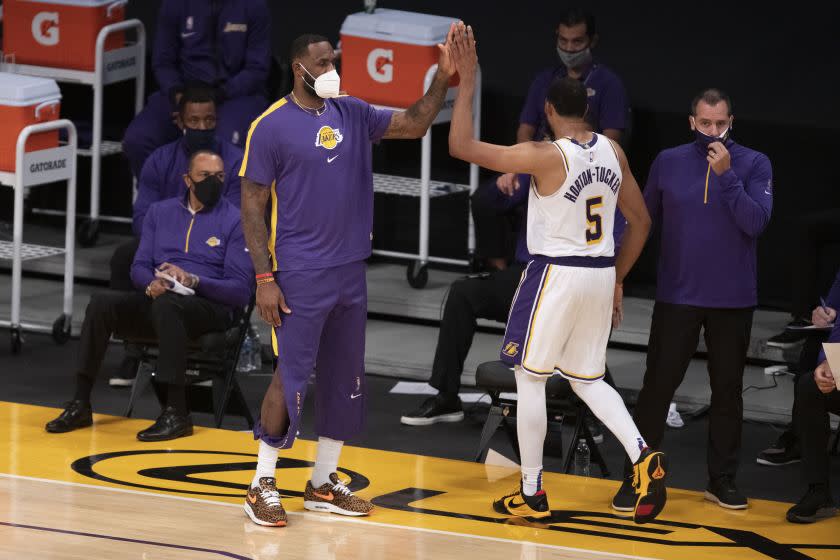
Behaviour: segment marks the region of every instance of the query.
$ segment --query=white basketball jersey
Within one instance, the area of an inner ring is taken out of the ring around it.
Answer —
[[[560,151],[568,176],[562,185],[554,194],[545,197],[538,195],[533,177],[529,196],[527,226],[527,243],[530,254],[550,256],[614,257],[613,225],[619,190],[622,179],[620,164],[616,151],[607,137],[595,133],[589,144],[581,144],[568,138],[562,138],[552,143]]]

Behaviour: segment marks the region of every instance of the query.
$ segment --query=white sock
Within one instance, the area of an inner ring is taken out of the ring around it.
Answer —
[[[276,465],[279,453],[279,449],[273,447],[261,440],[259,446],[257,468],[250,487],[258,487],[260,478],[267,477],[275,477]]]
[[[338,463],[343,444],[343,441],[339,441],[323,437],[319,437],[318,441],[316,461],[311,476],[311,481],[314,488],[318,488],[324,484],[330,482],[329,475],[337,471]]]
[[[636,462],[646,444],[617,391],[602,379],[592,383],[570,382],[573,390],[589,407],[598,419],[608,428],[624,447],[632,463]]]
[[[520,450],[523,491],[526,495],[533,495],[541,489],[543,449],[547,431],[546,397],[545,388],[547,379],[537,377],[527,373],[519,366],[514,369],[517,388],[517,437]]]

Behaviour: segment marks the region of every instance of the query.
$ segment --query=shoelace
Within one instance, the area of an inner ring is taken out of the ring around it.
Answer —
[[[261,490],[260,494],[267,506],[272,507],[280,507],[280,498],[278,490]]]
[[[513,497],[520,494],[520,489],[521,488],[517,487],[510,492],[502,497],[502,499],[507,499],[505,498]],[[523,497],[524,499],[524,494]]]
[[[353,495],[347,486],[340,482],[333,485],[333,492],[341,494],[347,496]]]

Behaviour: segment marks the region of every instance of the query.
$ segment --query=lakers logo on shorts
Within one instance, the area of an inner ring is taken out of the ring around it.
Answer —
[[[339,129],[334,129],[329,126],[323,126],[318,130],[316,137],[315,146],[324,148],[330,150],[334,149],[344,139]]]
[[[514,357],[518,354],[519,348],[519,343],[513,342],[508,342],[504,348],[503,351],[504,354],[510,357]]]

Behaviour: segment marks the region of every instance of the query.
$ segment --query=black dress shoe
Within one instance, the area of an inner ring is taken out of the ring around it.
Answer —
[[[92,425],[92,410],[90,404],[79,400],[75,400],[70,402],[65,406],[65,410],[55,419],[47,423],[45,427],[46,431],[52,433],[63,433],[90,426]]]
[[[192,421],[189,415],[179,415],[174,407],[167,407],[163,411],[154,424],[148,428],[139,432],[137,435],[138,440],[146,442],[153,442],[170,440],[193,434],[193,426]]]

